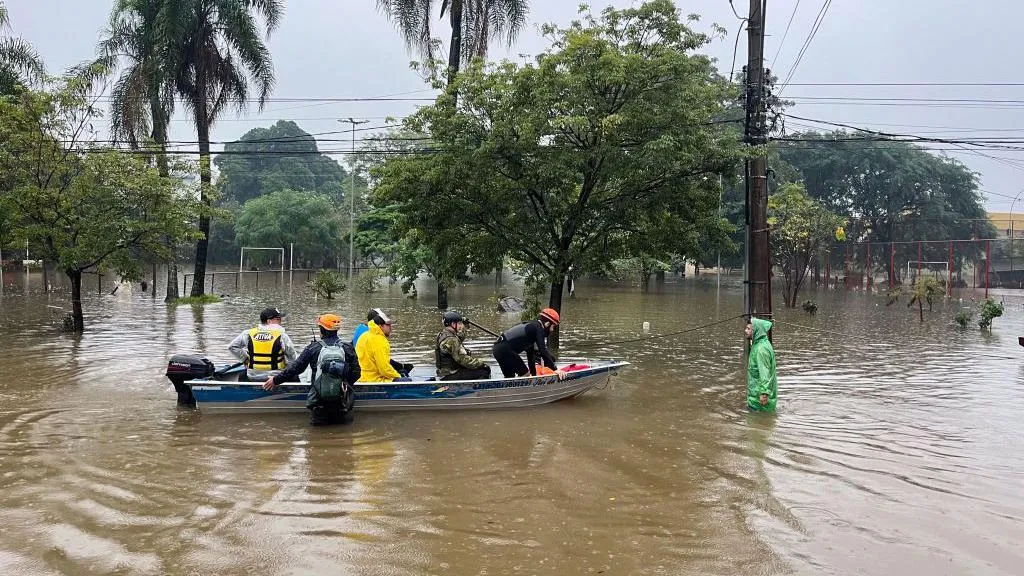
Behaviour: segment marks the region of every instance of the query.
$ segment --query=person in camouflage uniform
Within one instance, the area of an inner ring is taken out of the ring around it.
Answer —
[[[439,333],[436,340],[435,357],[438,380],[474,380],[490,378],[490,367],[466,349],[463,343],[465,336],[466,318],[456,311],[447,311],[443,317],[444,329]]]

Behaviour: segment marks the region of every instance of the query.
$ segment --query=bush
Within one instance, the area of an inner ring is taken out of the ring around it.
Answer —
[[[807,313],[811,315],[815,315],[818,309],[817,305],[814,301],[807,299],[802,304],[802,309]]]
[[[377,291],[378,287],[378,282],[386,275],[383,271],[377,270],[367,270],[362,272],[353,278],[354,290],[364,293],[372,293]]]
[[[322,269],[317,272],[309,283],[310,288],[320,297],[327,299],[333,299],[334,293],[344,291],[347,287],[340,274],[336,272]]]
[[[172,301],[172,304],[177,305],[203,305],[221,302],[221,298],[213,294],[202,294],[202,295],[193,297],[193,296],[178,298]]]
[[[954,319],[956,323],[961,327],[959,328],[965,328],[973,320],[974,314],[972,310],[968,308],[961,308],[956,314]]]
[[[1004,309],[1003,304],[997,302],[990,298],[986,298],[979,306],[981,319],[980,317],[978,324],[981,329],[991,329],[992,319],[1002,316]]]

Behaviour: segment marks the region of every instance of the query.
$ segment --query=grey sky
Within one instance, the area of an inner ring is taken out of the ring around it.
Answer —
[[[799,97],[936,98],[1018,100],[1024,103],[1024,87],[860,86],[800,85],[836,82],[1024,82],[1013,66],[1022,41],[1009,25],[1024,18],[1024,4],[1007,0],[946,1],[926,0],[834,0],[784,94],[799,101],[789,112],[802,117],[852,124],[892,132],[951,138],[1017,136],[1012,130],[1024,120],[1024,104],[920,105],[883,105],[865,102],[809,101]],[[282,25],[270,39],[277,77],[276,98],[337,98],[394,95],[410,98],[429,97],[422,80],[407,66],[411,58],[390,22],[376,11],[374,0],[289,0]],[[112,2],[108,0],[6,0],[14,32],[33,43],[54,72],[91,57]],[[382,126],[385,116],[403,117],[415,108],[416,102],[329,103],[270,102],[261,115],[252,109],[243,117],[227,116],[214,128],[214,140],[233,140],[252,127],[269,125],[278,119],[294,119],[311,134],[345,129],[336,118],[353,117],[371,119],[369,126]],[[766,56],[775,73],[785,79],[825,0],[801,0],[777,61],[771,63],[797,0],[768,1]],[[984,151],[995,160],[942,145],[937,145],[982,175],[982,188],[995,194],[989,196],[990,210],[1007,211],[1015,195],[1023,189],[1024,153],[1009,151]],[[536,53],[545,45],[536,28],[540,22],[568,23],[577,13],[578,0],[532,0],[530,27],[512,48],[492,48],[492,59]],[[682,12],[702,15],[698,28],[706,30],[715,22],[728,29],[730,37],[717,40],[707,49],[727,74],[738,23],[726,0],[677,1]],[[173,121],[172,140],[195,141],[189,118],[180,110]],[[744,65],[746,45],[745,33],[740,39],[737,69]],[[627,6],[633,1],[591,1],[592,6]],[[733,0],[741,15],[747,12],[747,0]],[[345,143],[322,143],[321,148],[347,149]],[[437,35],[446,32],[439,22]]]

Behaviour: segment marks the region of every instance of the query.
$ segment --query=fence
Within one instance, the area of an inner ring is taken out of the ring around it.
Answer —
[[[292,283],[297,277],[302,281],[308,282],[321,268],[311,268],[309,269],[277,270],[218,271],[205,273],[205,278],[209,280],[207,292],[212,292],[215,288],[218,275],[223,279],[230,279],[236,291],[240,289],[243,278],[248,277],[254,278],[254,289],[259,289],[262,275],[264,283],[270,282],[269,276],[273,277],[272,281],[274,286],[284,284],[286,276]],[[195,275],[191,273],[183,274],[183,287],[182,294],[187,294],[190,281]],[[365,270],[375,270],[371,267],[356,267],[353,271],[358,272]]]
[[[1024,289],[1024,241],[1011,238],[985,238],[981,239],[933,240],[887,242],[843,242],[834,244],[811,265],[815,285],[871,290],[881,285],[889,289],[905,284],[911,284],[924,275],[936,276],[947,288],[947,295],[953,295],[963,289],[984,289],[987,297],[989,288],[1011,288]]]

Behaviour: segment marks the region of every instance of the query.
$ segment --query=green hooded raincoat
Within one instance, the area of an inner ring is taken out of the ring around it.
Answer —
[[[774,348],[768,338],[768,333],[772,327],[772,322],[754,317],[751,322],[753,330],[752,341],[748,361],[748,406],[751,410],[769,412],[775,412],[778,388]],[[768,405],[762,406],[759,401],[760,394],[768,394]]]

